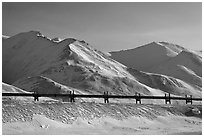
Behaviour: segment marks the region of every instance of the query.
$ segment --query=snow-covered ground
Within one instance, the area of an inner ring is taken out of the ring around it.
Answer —
[[[35,103],[29,102],[25,102],[3,98],[3,106],[2,115],[3,124],[2,126],[3,130],[3,134],[31,134],[35,135],[44,134],[49,135],[56,134],[54,135],[73,134],[120,134],[159,134],[163,135],[168,134],[202,134],[202,109],[201,105],[175,105],[153,105],[149,104],[143,105],[139,105],[123,103],[118,104],[113,103],[107,104],[86,102],[88,103],[71,103],[47,102]]]

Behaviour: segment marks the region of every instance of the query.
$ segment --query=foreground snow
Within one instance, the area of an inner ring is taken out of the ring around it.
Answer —
[[[112,103],[108,104],[88,102],[80,103],[63,103],[51,101],[40,102],[36,103],[28,102],[17,100],[12,100],[7,98],[3,98],[3,106],[2,115],[3,121],[2,128],[3,134],[72,134],[201,134],[202,130],[202,109],[201,105],[151,105],[152,104],[141,105],[120,103]]]
[[[75,134],[113,134],[111,135],[117,134],[121,134],[119,135],[126,134],[202,134],[201,121],[199,118],[190,118],[179,116],[170,116],[166,117],[162,116],[159,117],[154,120],[150,120],[146,118],[131,117],[127,119],[123,120],[116,120],[110,117],[96,119],[94,120],[84,120],[79,118],[72,124],[66,124],[53,120],[49,119],[43,115],[34,115],[31,122],[21,122],[9,123],[3,124],[3,134],[32,134],[37,135],[41,134],[52,135]]]

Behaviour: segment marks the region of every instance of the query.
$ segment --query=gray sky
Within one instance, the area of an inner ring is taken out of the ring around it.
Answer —
[[[141,3],[137,2],[131,3],[69,3],[71,2],[63,3],[14,3],[8,2],[2,4],[2,34],[12,36],[18,33],[33,30],[38,30],[45,35],[51,38],[55,37],[66,38],[71,37],[86,41],[91,44],[95,48],[106,52],[111,51],[134,48],[153,41],[165,41],[172,42],[191,49],[202,50],[202,3],[148,3]]]

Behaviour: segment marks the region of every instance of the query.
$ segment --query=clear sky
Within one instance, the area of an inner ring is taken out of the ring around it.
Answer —
[[[69,3],[71,2],[63,3],[18,3],[4,2],[2,5],[2,34],[10,36],[14,35],[18,33],[33,30],[38,30],[43,34],[51,38],[58,37],[63,38],[67,38],[71,37],[83,40],[89,43],[95,48],[106,52],[111,51],[134,48],[148,43],[154,41],[166,41],[175,43],[190,49],[201,50],[202,48],[202,3],[148,3],[150,2],[142,3],[137,2],[129,3]]]

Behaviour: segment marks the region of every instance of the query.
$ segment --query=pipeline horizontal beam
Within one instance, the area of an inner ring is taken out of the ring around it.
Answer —
[[[28,96],[32,97],[36,96],[41,97],[73,97],[74,95],[74,98],[112,98],[129,99],[163,99],[180,100],[184,100],[188,99],[191,100],[191,98],[189,97],[185,98],[187,97],[175,97],[169,96],[171,97],[167,96],[168,97],[162,96],[135,96],[137,95],[131,96],[114,95],[88,95],[72,94],[37,94],[29,93],[31,94],[27,93],[2,93],[2,96],[19,96],[30,97]],[[192,100],[197,101],[202,101],[202,98],[192,98]]]

